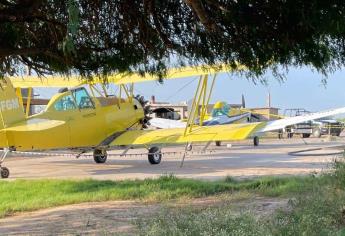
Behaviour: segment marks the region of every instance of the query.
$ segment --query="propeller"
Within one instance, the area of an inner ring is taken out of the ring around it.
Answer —
[[[144,117],[141,122],[143,128],[148,128],[149,122],[149,120],[152,118],[148,115],[152,113],[150,105],[148,105],[149,101],[144,98],[144,96],[138,95],[137,94],[134,98],[140,103],[143,108],[144,113]]]

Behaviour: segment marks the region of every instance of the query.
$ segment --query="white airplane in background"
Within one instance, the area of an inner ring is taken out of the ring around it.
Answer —
[[[252,134],[254,146],[257,146],[259,143],[259,136],[261,136],[266,132],[276,131],[284,129],[289,126],[309,121],[341,114],[345,113],[345,107],[334,109],[298,116],[292,117],[287,117],[282,119],[270,121],[267,122],[265,127],[258,129],[254,136]],[[223,125],[228,124],[239,123],[243,123],[250,122],[251,117],[256,115],[251,114],[250,112],[246,112],[235,115],[230,116],[230,106],[224,102],[217,102],[213,108],[211,116],[203,122],[203,126]],[[164,129],[171,128],[182,128],[186,126],[186,122],[174,120],[159,118],[152,118],[149,122],[151,126],[158,128]],[[198,124],[198,119],[194,123]],[[217,141],[217,145],[221,144]]]
[[[225,102],[219,101],[215,103],[215,104],[212,110],[211,115],[207,115],[206,119],[203,121],[203,125],[206,126],[219,125],[237,123],[249,122],[253,116],[256,120],[260,119],[255,115],[250,112],[242,112],[238,109],[234,109],[234,113],[229,105]],[[151,126],[158,128],[182,128],[186,126],[186,122],[179,120],[175,120],[160,118],[151,118],[150,121]],[[195,123],[199,125],[199,119],[196,119]],[[242,108],[244,108],[243,101]]]

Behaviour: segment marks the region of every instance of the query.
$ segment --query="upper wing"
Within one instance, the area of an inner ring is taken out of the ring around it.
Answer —
[[[26,88],[29,87],[74,87],[88,82],[80,76],[72,76],[68,77],[60,76],[48,76],[44,77],[30,76],[23,76],[21,77],[10,77],[11,83],[12,81],[14,87]],[[169,69],[166,74],[165,79],[174,79],[211,74],[226,72],[229,72],[233,70],[230,66],[226,65],[218,65],[216,66],[204,66],[186,67]],[[117,73],[119,74],[114,74],[107,77],[107,82],[116,84],[120,85],[121,84],[136,83],[140,82],[153,81],[158,79],[159,76],[146,73],[144,75],[136,73]],[[92,83],[102,83],[104,82],[102,78],[95,77]],[[238,66],[237,70],[245,69]]]
[[[130,145],[143,145],[177,143],[197,142],[220,141],[230,141],[241,140],[245,139],[255,133],[257,129],[261,128],[265,123],[251,123],[249,124],[234,124],[226,125],[204,126],[201,127],[199,126],[193,128],[192,132],[188,133],[184,136],[184,128],[161,129],[157,130],[139,130],[127,131],[115,139],[109,146]]]
[[[48,76],[44,77],[30,76],[23,76],[21,77],[10,77],[10,79],[13,85],[13,87],[18,88],[31,88],[29,87],[36,88],[41,87],[45,88],[54,87],[58,88],[61,87],[75,87],[80,85],[84,83],[82,79],[79,77],[73,76],[69,77],[57,76]]]
[[[341,108],[335,109],[327,111],[313,113],[301,116],[291,117],[286,118],[267,122],[266,126],[259,130],[258,132],[267,132],[282,129],[288,126],[305,122],[326,117],[332,116],[345,113],[345,106]]]
[[[168,80],[172,79],[176,79],[189,77],[220,73],[234,71],[230,66],[223,64],[224,65],[210,66],[202,66],[186,67],[169,69],[166,74],[167,75],[163,78]],[[143,76],[137,73],[130,74],[119,74],[109,77],[107,81],[117,84],[137,83],[140,82],[153,81],[158,79],[159,76],[146,73]],[[237,71],[245,68],[238,66]]]

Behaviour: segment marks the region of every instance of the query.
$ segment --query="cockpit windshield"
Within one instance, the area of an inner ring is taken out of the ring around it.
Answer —
[[[62,97],[57,101],[55,102],[54,106],[55,110],[60,111],[64,111],[76,109],[76,105],[75,105],[73,97],[71,95],[67,95]]]
[[[94,104],[91,98],[87,92],[85,88],[80,88],[72,90],[72,94],[76,102],[78,108],[81,109],[94,109]]]

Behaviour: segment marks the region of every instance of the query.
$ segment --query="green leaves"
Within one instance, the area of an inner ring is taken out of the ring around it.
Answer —
[[[30,1],[24,5],[19,1],[6,5],[0,4],[0,71],[8,71],[8,65],[14,68],[19,65],[27,65],[37,71],[48,72],[57,72],[76,71],[82,75],[98,74],[107,75],[114,72],[136,71],[154,73],[162,76],[167,67],[189,64],[205,64],[226,63],[236,65],[237,62],[247,67],[249,76],[260,77],[269,69],[275,70],[282,67],[308,65],[325,74],[333,71],[339,67],[345,65],[345,2],[316,0],[304,1],[289,1],[283,0],[273,1],[253,0],[231,1],[188,1],[192,4],[186,4],[185,0],[150,1],[130,0],[99,1],[95,0],[46,0],[36,4]],[[17,50],[23,48],[35,49],[24,55]],[[275,72],[278,79],[282,76]],[[207,26],[202,22],[209,22]],[[197,5],[198,9],[192,7]],[[5,19],[16,19],[11,21]]]

